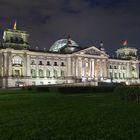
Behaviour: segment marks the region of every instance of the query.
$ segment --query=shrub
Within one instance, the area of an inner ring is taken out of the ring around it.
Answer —
[[[139,102],[140,100],[140,87],[138,86],[131,85],[133,86],[120,85],[122,86],[117,86],[115,90],[115,92],[119,95],[122,100],[132,101],[136,101]]]

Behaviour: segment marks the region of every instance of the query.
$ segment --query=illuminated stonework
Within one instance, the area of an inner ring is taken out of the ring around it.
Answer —
[[[128,84],[140,83],[139,76],[139,61],[137,55],[137,50],[133,48],[121,48],[117,50],[117,57],[111,59],[102,46],[100,49],[94,46],[89,47],[85,48],[80,48],[77,43],[72,40],[64,39],[56,41],[53,45],[48,52],[44,51],[30,50],[30,47],[28,43],[28,36],[27,32],[8,29],[4,31],[3,40],[4,38],[0,51],[0,86],[4,88],[7,87],[11,87],[27,85],[46,85],[50,84],[79,83],[87,83],[91,82],[92,83],[101,81],[104,82],[124,82]],[[66,53],[59,53],[60,49],[66,51]]]
[[[124,48],[120,48],[116,51],[117,55],[117,58],[121,59],[132,60],[137,60],[137,49],[128,47],[122,47]]]

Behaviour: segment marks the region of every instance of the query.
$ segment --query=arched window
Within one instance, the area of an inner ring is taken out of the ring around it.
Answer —
[[[43,72],[43,70],[41,69],[39,69],[39,77],[43,78],[44,77]]]
[[[36,70],[35,69],[31,69],[31,75],[32,77],[36,77]]]
[[[22,58],[19,56],[14,56],[12,59],[12,64],[15,65],[22,65]]]
[[[48,77],[49,79],[50,75],[50,70],[48,68],[46,71],[46,77]]]

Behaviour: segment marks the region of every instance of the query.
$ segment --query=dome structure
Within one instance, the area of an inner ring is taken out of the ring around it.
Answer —
[[[68,44],[69,47],[78,48],[79,46],[77,43],[69,38],[70,39],[62,39],[58,40],[53,44],[49,50],[51,52],[61,52],[61,50],[63,50]]]

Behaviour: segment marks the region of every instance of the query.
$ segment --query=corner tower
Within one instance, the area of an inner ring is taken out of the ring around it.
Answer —
[[[29,34],[25,31],[23,31],[17,30],[15,26],[17,25],[15,24],[14,23],[14,28],[12,29],[6,29],[3,34],[3,40],[2,47],[5,48],[11,48],[20,50],[23,49],[28,49],[30,48],[28,40]]]
[[[138,60],[137,50],[138,51],[136,48],[129,47],[127,42],[126,40],[123,44],[123,47],[118,49],[117,48],[116,54],[117,52],[117,57],[118,59],[131,60]]]

